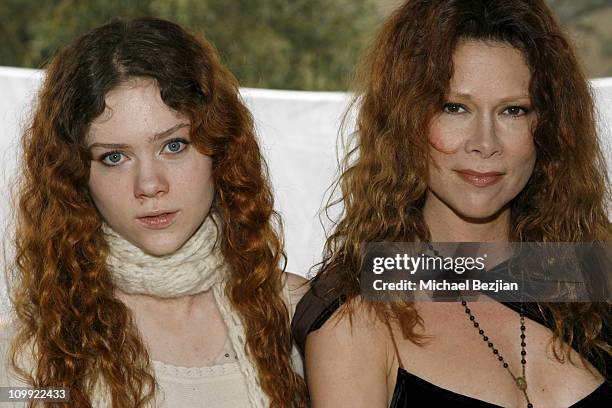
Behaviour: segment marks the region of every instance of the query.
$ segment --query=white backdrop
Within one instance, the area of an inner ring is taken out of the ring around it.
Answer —
[[[244,99],[254,115],[262,148],[268,162],[273,183],[277,209],[283,217],[285,228],[285,239],[288,262],[287,270],[305,276],[312,265],[319,261],[324,240],[324,232],[319,219],[319,212],[326,199],[326,191],[336,177],[336,146],[339,124],[350,98],[348,93],[283,91],[244,88],[242,92]],[[3,192],[0,202],[0,220],[6,220],[8,215],[8,186],[14,173],[18,152],[19,133],[28,120],[34,98],[42,77],[41,71],[17,68],[0,67],[0,137],[2,182]],[[599,111],[599,132],[609,163],[612,163],[612,78],[593,80],[594,93]],[[0,279],[0,313],[7,305],[3,279]],[[612,168],[609,164],[608,169],[610,177]]]

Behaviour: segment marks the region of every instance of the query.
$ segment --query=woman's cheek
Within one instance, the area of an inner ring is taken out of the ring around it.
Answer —
[[[442,153],[451,154],[455,153],[460,149],[462,142],[460,135],[463,134],[461,130],[447,124],[445,124],[443,120],[437,119],[430,125],[429,141],[432,147],[436,150]]]

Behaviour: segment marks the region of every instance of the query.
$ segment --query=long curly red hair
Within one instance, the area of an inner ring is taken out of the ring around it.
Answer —
[[[265,164],[257,144],[252,117],[240,99],[237,81],[221,63],[214,48],[201,36],[189,33],[173,23],[153,18],[145,18],[126,22],[116,20],[87,33],[60,51],[48,65],[31,124],[22,137],[23,158],[16,211],[15,258],[10,290],[20,328],[11,346],[11,362],[15,370],[34,387],[65,387],[70,389],[72,407],[91,407],[91,387],[98,376],[109,384],[114,407],[143,407],[153,398],[156,388],[150,359],[128,308],[113,295],[114,287],[105,264],[108,248],[101,230],[102,220],[88,192],[90,157],[84,141],[89,124],[105,110],[105,94],[128,79],[142,77],[153,79],[159,87],[163,101],[170,107],[191,119],[191,139],[200,152],[212,157],[216,194],[213,209],[222,217],[221,250],[231,272],[227,289],[228,298],[244,321],[247,351],[258,368],[259,380],[273,407],[307,406],[307,395],[304,380],[292,370],[288,311],[281,294],[282,269],[278,266],[284,261],[279,219],[273,208],[273,198]],[[18,365],[20,353],[30,353],[34,345],[34,372]]]
[[[336,283],[335,293],[348,299],[344,311],[350,313],[360,292],[361,250],[363,242],[429,241],[431,237],[422,213],[428,187],[429,155],[428,131],[430,122],[443,106],[453,72],[453,51],[461,39],[504,42],[522,51],[531,70],[530,95],[537,114],[537,123],[533,131],[537,154],[535,169],[527,185],[511,203],[510,242],[611,242],[612,231],[608,216],[610,193],[605,160],[597,139],[593,103],[590,88],[570,45],[548,7],[542,0],[461,0],[408,0],[392,14],[382,27],[356,76],[354,105],[358,110],[356,129],[345,145],[349,147],[337,185],[341,190],[341,197],[329,203],[328,208],[343,203],[343,213],[326,243],[325,254],[315,281],[327,278]],[[542,314],[549,316],[555,339],[571,344],[584,358],[590,358],[603,373],[612,350],[609,343],[610,304],[606,303],[539,304]],[[398,317],[405,336],[418,343],[422,340],[413,328],[424,323],[411,304],[391,304],[391,308],[381,304],[369,303],[380,318]],[[557,341],[554,350],[559,360],[570,353]]]

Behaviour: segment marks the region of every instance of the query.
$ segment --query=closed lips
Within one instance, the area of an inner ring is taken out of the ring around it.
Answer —
[[[160,216],[174,213],[176,211],[164,211],[162,212],[153,212],[146,214],[142,216],[136,217],[139,218],[153,218],[158,217]]]
[[[457,172],[468,175],[482,177],[486,177],[503,175],[505,173],[495,171],[485,172],[480,172],[472,170],[456,170]]]
[[[136,220],[141,224],[148,228],[159,229],[164,228],[170,225],[175,221],[177,217],[178,212],[169,212],[160,213],[153,215],[140,217]]]
[[[487,187],[497,183],[502,177],[503,173],[497,172],[478,172],[469,170],[465,171],[463,170],[457,171],[460,178],[472,185],[481,188]]]

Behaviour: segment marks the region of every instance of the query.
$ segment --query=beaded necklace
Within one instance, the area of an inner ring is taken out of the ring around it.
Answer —
[[[469,317],[469,319],[477,330],[483,341],[487,343],[488,347],[492,350],[493,355],[497,357],[502,364],[503,368],[505,368],[513,379],[517,387],[523,394],[527,402],[527,408],[533,408],[533,404],[531,403],[527,393],[527,383],[525,371],[526,363],[526,337],[525,332],[526,328],[525,323],[525,316],[523,310],[523,302],[520,303],[520,328],[521,332],[520,336],[521,342],[521,359],[522,375],[518,377],[511,371],[508,364],[481,327],[479,323],[468,306],[460,291],[458,291],[462,306],[465,308],[465,312]],[[436,257],[442,258],[439,252],[428,242],[426,244],[429,250],[433,252]]]

